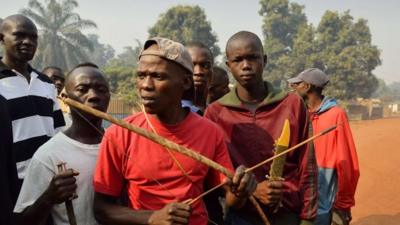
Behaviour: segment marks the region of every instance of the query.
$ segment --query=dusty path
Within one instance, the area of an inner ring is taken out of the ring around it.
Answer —
[[[353,210],[353,220],[352,225],[400,225],[400,118],[388,118],[378,120],[354,122],[351,125],[357,148],[359,158],[361,174],[356,195],[356,206]]]

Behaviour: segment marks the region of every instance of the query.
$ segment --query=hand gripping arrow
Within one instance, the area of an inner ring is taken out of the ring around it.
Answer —
[[[228,170],[226,168],[202,155],[183,146],[181,146],[160,136],[141,128],[132,125],[120,119],[117,119],[108,114],[87,106],[71,99],[67,98],[60,98],[66,104],[91,114],[103,119],[134,132],[161,145],[162,146],[169,149],[180,153],[196,160],[222,173],[229,178],[233,178],[233,174]],[[334,126],[328,128],[296,145],[277,154],[272,157],[265,160],[257,164],[252,167],[245,170],[245,172],[250,172],[262,166],[267,163],[276,159],[290,152],[295,150],[305,144],[336,129],[337,125],[332,125]],[[268,225],[270,224],[262,209],[259,205],[256,199],[252,196],[248,197],[257,210],[257,211],[265,224]],[[197,197],[188,203],[190,204],[216,189],[223,186],[226,183],[221,183],[221,184],[207,191],[198,197]]]
[[[123,120],[115,118],[108,114],[87,106],[83,104],[73,100],[69,98],[61,97],[62,101],[68,105],[91,114],[108,121],[112,123],[127,129],[152,141],[168,149],[178,152],[206,165],[222,173],[229,178],[232,179],[234,174],[224,167],[210,159],[190,149],[183,146],[179,145],[160,136],[154,133],[139,127],[133,125],[128,123]],[[252,196],[248,197],[257,210],[265,225],[269,225],[270,224],[267,218],[259,204],[256,199]]]

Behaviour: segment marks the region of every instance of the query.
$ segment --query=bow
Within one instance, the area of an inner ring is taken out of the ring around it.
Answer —
[[[177,144],[154,133],[139,127],[134,126],[128,123],[123,120],[115,118],[108,114],[87,106],[83,104],[73,100],[69,98],[61,97],[61,100],[68,105],[86,112],[129,130],[150,140],[166,148],[180,153],[187,156],[216,170],[220,172],[232,180],[234,174],[224,167],[210,159],[190,149],[183,146]],[[250,200],[257,210],[257,211],[265,224],[268,225],[270,224],[267,218],[259,204],[256,199],[252,196],[250,196]],[[191,201],[188,203],[192,203],[195,201]]]
[[[183,146],[179,145],[160,136],[154,133],[133,125],[128,123],[123,120],[115,118],[108,114],[87,106],[83,104],[73,100],[69,98],[61,97],[61,100],[66,104],[73,107],[86,112],[129,130],[138,134],[166,148],[180,153],[187,156],[216,170],[222,173],[229,178],[233,178],[233,173],[224,167],[210,159],[190,149]],[[313,140],[318,137],[323,135],[335,129],[337,125],[335,125],[300,143],[274,156],[259,163],[252,167],[245,170],[246,173],[252,171],[277,158],[284,155]],[[255,198],[251,195],[248,199],[252,202],[263,221],[266,225],[270,224],[262,209]],[[222,187],[225,183],[222,183],[216,187],[215,187],[204,193],[200,196],[195,199],[202,197],[218,187]],[[193,204],[193,200],[188,203],[192,202]]]

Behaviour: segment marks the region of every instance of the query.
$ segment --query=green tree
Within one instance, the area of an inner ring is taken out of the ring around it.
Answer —
[[[310,67],[316,67],[325,71],[330,77],[331,82],[327,89],[327,94],[343,99],[349,99],[359,97],[368,98],[374,93],[378,86],[378,81],[372,72],[381,62],[379,49],[371,43],[371,35],[366,19],[361,19],[354,21],[348,10],[342,14],[331,11],[326,11],[317,27],[307,23],[306,17],[303,12],[304,6],[294,3],[289,3],[289,0],[260,0],[261,8],[259,12],[263,19],[264,48],[268,57],[268,64],[265,70],[265,76],[276,85],[282,85],[281,81],[293,76]]]
[[[125,47],[123,52],[116,57],[110,60],[107,64],[104,69],[105,72],[110,85],[111,92],[114,93],[115,97],[122,99],[130,105],[137,108],[138,98],[135,82],[135,77],[137,65],[138,57],[139,53],[142,48],[142,44],[137,40],[136,46],[133,47],[129,46]]]
[[[307,19],[303,11],[305,7],[296,3],[291,3],[287,0],[260,0],[261,8],[258,13],[263,17],[262,31],[264,38],[264,49],[268,57],[268,63],[265,74],[269,80],[279,83],[281,80],[289,77],[287,69],[292,66],[291,55],[292,54],[294,41],[298,34],[301,28],[307,25]]]
[[[328,10],[323,16],[316,30],[316,45],[318,58],[322,64],[320,68],[324,70],[330,76],[331,84],[327,89],[327,93],[342,99],[350,99],[358,97],[369,98],[375,92],[378,87],[379,82],[372,72],[377,66],[381,64],[380,57],[380,52],[378,48],[371,43],[371,35],[366,19],[360,19],[355,22],[348,10],[342,14]]]
[[[199,41],[210,47],[211,51],[212,51],[214,56],[218,56],[220,53],[220,49],[217,45],[217,38],[216,34],[212,30],[211,23],[207,20],[206,15],[203,9],[198,6],[187,6],[179,5],[171,8],[165,13],[160,15],[159,19],[154,26],[149,29],[149,36],[151,37],[158,36],[167,38],[186,44],[191,41]]]
[[[89,60],[97,65],[102,68],[106,65],[108,61],[114,57],[115,51],[111,46],[107,44],[103,44],[99,42],[99,36],[95,34],[89,34],[88,37],[93,46],[93,51],[92,51],[88,49],[87,48],[86,53],[88,56]]]
[[[89,61],[85,51],[86,49],[93,50],[93,45],[86,35],[81,32],[83,29],[90,28],[96,28],[96,24],[90,20],[82,19],[79,14],[75,13],[74,10],[78,5],[77,1],[73,0],[46,0],[44,5],[37,0],[30,0],[28,4],[28,8],[22,9],[21,13],[29,17],[38,25],[40,30],[39,45],[36,55],[32,63],[35,67],[40,68],[47,66],[57,66],[65,70],[69,70],[77,64],[83,61]]]
[[[391,102],[395,99],[393,91],[391,90],[383,79],[378,79],[378,87],[377,89],[372,96],[374,98],[378,98],[382,100],[384,102],[390,103]]]
[[[114,67],[109,67],[103,68],[110,85],[110,89],[114,96],[118,98],[123,100],[131,106],[136,106],[138,98],[135,82],[135,78],[136,68],[132,67],[112,66]]]
[[[131,67],[135,68],[137,66],[138,58],[138,57],[143,46],[141,42],[140,41],[136,39],[136,44],[134,47],[130,46],[126,46],[124,47],[124,51],[115,58],[111,59],[106,66],[111,67]]]
[[[395,82],[388,85],[388,89],[389,87],[391,94],[392,92],[393,100],[400,101],[400,82]]]

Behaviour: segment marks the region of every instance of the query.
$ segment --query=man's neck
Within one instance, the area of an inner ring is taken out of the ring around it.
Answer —
[[[248,88],[243,87],[240,85],[237,86],[237,93],[240,100],[247,103],[258,103],[264,100],[268,93],[268,91],[263,82],[260,82],[260,83],[252,87],[246,87]]]
[[[315,95],[316,94],[311,94],[307,96],[307,106],[309,110],[309,111],[314,112],[320,107],[323,100],[323,96]]]
[[[158,120],[165,124],[167,124],[172,125],[177,124],[184,120],[187,114],[187,111],[179,105],[179,107],[171,107],[168,111],[162,112],[164,113],[154,114],[154,115]]]
[[[203,110],[206,108],[207,98],[207,92],[203,89],[195,89],[194,105]]]
[[[9,69],[13,69],[17,71],[23,75],[28,79],[29,82],[30,78],[30,75],[28,69],[28,64],[27,62],[23,62],[16,60],[14,60],[9,57],[8,58],[6,54],[1,60]]]
[[[88,121],[81,119],[72,118],[72,125],[66,130],[63,132],[70,138],[82,143],[87,144],[98,144],[101,142],[103,129],[101,125],[102,124],[102,120],[90,121],[90,125]]]

